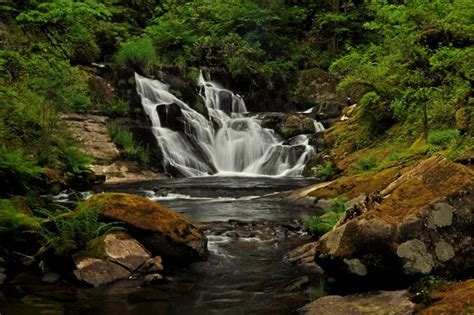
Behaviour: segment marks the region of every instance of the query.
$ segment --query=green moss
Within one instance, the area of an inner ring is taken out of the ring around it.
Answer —
[[[306,228],[310,233],[318,235],[322,235],[326,233],[332,229],[344,214],[346,210],[346,204],[344,200],[338,198],[334,198],[330,207],[322,210],[326,212],[321,216],[315,216],[311,217],[304,222]]]
[[[296,135],[297,134],[297,130],[295,128],[287,127],[283,127],[279,130],[281,130],[281,132],[285,138],[290,138]]]

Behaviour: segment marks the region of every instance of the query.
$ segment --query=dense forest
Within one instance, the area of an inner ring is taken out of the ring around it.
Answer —
[[[97,179],[90,167],[93,159],[82,151],[62,117],[72,113],[83,114],[92,113],[113,118],[143,119],[143,115],[130,96],[130,88],[134,83],[120,77],[103,76],[106,70],[116,74],[121,68],[147,75],[162,69],[171,69],[187,80],[197,80],[201,69],[220,73],[227,86],[243,96],[250,112],[301,111],[313,105],[308,80],[323,73],[337,82],[336,93],[348,105],[358,104],[346,121],[331,122],[325,135],[326,155],[310,159],[305,174],[328,180],[385,169],[394,165],[405,165],[433,156],[441,156],[453,162],[470,163],[474,149],[474,110],[472,86],[474,78],[474,2],[467,0],[258,0],[251,1],[168,0],[0,0],[0,207],[0,239],[24,244],[31,241],[30,230],[38,231],[36,251],[54,251],[55,255],[64,257],[85,246],[92,238],[123,229],[117,222],[100,222],[98,215],[83,203],[79,203],[80,214],[50,204],[52,196],[67,188],[80,190],[90,187]],[[136,162],[145,169],[152,169],[153,154],[147,146],[125,128],[109,123],[109,133],[125,158]],[[330,229],[342,215],[338,215],[324,230]]]

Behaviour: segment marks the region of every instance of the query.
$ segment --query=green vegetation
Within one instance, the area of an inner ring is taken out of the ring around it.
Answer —
[[[449,144],[458,138],[460,133],[458,129],[446,129],[448,130],[444,130],[433,132],[428,136],[428,143],[432,145],[439,146],[444,146]]]
[[[369,171],[377,167],[378,163],[377,158],[376,156],[369,156],[365,157],[361,157],[357,160],[356,165],[355,167],[357,172],[364,172]]]
[[[320,279],[317,285],[318,286],[312,287],[309,290],[309,297],[311,301],[313,301],[317,299],[326,295],[327,295],[327,285],[325,281]]]
[[[314,175],[315,176],[320,178],[324,180],[328,180],[335,176],[337,172],[337,170],[334,165],[330,164],[326,164],[322,165],[318,165],[318,166],[311,169]]]
[[[151,39],[147,37],[141,37],[143,38],[132,39],[124,44],[117,53],[116,57],[116,61],[120,64],[131,66],[147,66],[153,64],[158,63],[158,56],[156,52],[155,48]]]
[[[24,209],[13,199],[0,199],[0,236],[3,234],[9,234],[14,235],[17,233],[24,231],[36,231],[40,229],[39,221],[28,212],[29,209]]]
[[[128,129],[123,127],[119,127],[112,123],[107,125],[107,128],[113,142],[119,146],[123,150],[124,156],[130,159],[138,161],[144,164],[149,164],[149,150],[141,145],[136,143],[134,140],[133,135]]]
[[[326,233],[332,229],[339,220],[345,213],[346,209],[346,203],[342,200],[337,198],[331,199],[331,206],[327,208],[323,209],[325,213],[321,216],[315,216],[311,217],[305,221],[305,228],[311,233],[317,235],[322,235]]]
[[[42,210],[42,214],[46,216],[46,222],[40,231],[40,235],[43,237],[46,247],[51,247],[54,251],[56,255],[63,256],[67,256],[81,249],[85,248],[88,242],[102,235],[115,231],[119,231],[123,230],[119,223],[114,222],[108,223],[100,222],[98,213],[93,210],[88,208],[83,205],[79,204],[78,208],[72,212],[65,208],[57,207],[55,211]]]
[[[447,279],[439,277],[433,276],[425,276],[418,281],[411,285],[409,289],[410,292],[415,294],[414,299],[415,303],[427,304],[431,304],[432,300],[430,296],[432,292],[440,290],[448,285],[453,282]]]

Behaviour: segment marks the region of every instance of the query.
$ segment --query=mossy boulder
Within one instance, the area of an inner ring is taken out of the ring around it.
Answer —
[[[207,244],[207,239],[202,230],[195,225],[190,219],[158,203],[141,196],[121,193],[103,193],[94,196],[87,200],[86,205],[96,211],[105,219],[113,221],[120,221],[124,223],[129,233],[149,250],[152,254],[161,256],[165,259],[173,260],[179,263],[189,263],[201,260],[206,259],[208,255]]]
[[[301,134],[311,134],[315,132],[314,120],[310,118],[303,115],[295,114],[289,114],[283,121],[280,128],[281,132],[285,138],[290,138],[296,135]]]
[[[346,212],[346,216],[336,228],[322,236],[315,246],[315,261],[325,270],[336,275],[346,275],[376,279],[395,277],[411,278],[431,274],[441,276],[464,276],[473,272],[474,260],[474,245],[472,241],[472,232],[474,228],[474,208],[473,171],[468,167],[436,157],[424,161],[398,178],[380,192],[372,194]]]

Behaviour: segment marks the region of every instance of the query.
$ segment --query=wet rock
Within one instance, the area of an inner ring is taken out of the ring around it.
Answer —
[[[280,128],[281,133],[287,138],[290,138],[296,135],[301,134],[311,134],[315,132],[314,120],[310,118],[303,115],[295,114],[289,114],[283,121]]]
[[[241,236],[236,232],[234,231],[230,231],[226,233],[225,234],[225,235],[233,239],[237,239]]]
[[[153,273],[155,274],[150,274],[146,275],[143,279],[145,285],[162,284],[165,280],[163,276],[157,273]]]
[[[94,196],[87,200],[86,204],[97,211],[105,218],[109,220],[124,222],[130,234],[148,249],[153,255],[159,255],[166,259],[170,259],[180,263],[189,263],[200,260],[206,259],[208,255],[207,244],[207,239],[203,232],[188,218],[175,212],[159,203],[151,201],[147,198],[135,195],[119,193],[102,193]]]
[[[381,276],[388,277],[416,277],[429,274],[448,276],[461,276],[469,272],[474,261],[474,245],[472,241],[472,232],[474,228],[474,206],[473,171],[467,167],[436,157],[424,161],[394,181],[379,193],[371,194],[346,211],[346,216],[337,224],[335,228],[321,237],[311,248],[314,253],[314,261],[327,272],[339,277],[350,275],[358,277],[367,277],[375,280]]]
[[[164,270],[164,268],[162,260],[160,256],[155,256],[157,257],[151,258],[144,263],[137,271],[137,273],[142,274],[151,274],[160,272]]]
[[[309,283],[309,277],[305,276],[293,280],[286,288],[286,291],[291,292],[299,291],[303,290],[305,286]]]
[[[316,251],[317,242],[313,242],[311,243],[305,244],[293,250],[287,254],[284,258],[285,262],[297,264],[307,269],[320,274],[324,273],[321,267],[316,264],[314,260],[314,256]]]
[[[298,314],[317,315],[345,315],[349,314],[354,315],[379,314],[404,315],[413,314],[415,310],[415,304],[411,302],[409,293],[405,290],[398,291],[382,291],[344,296],[333,295],[320,298],[298,310]]]
[[[60,275],[54,272],[48,272],[42,277],[42,281],[46,283],[51,283],[49,284],[55,283],[60,280]]]
[[[129,278],[131,274],[127,269],[113,262],[102,259],[92,258],[84,258],[75,260],[76,267],[77,269],[73,271],[74,276],[75,274],[76,279],[89,285],[98,286],[108,284],[114,282],[118,280]]]
[[[162,127],[165,127],[175,131],[185,132],[186,125],[186,121],[184,117],[181,109],[178,104],[169,104],[157,106],[156,110],[159,116]]]

